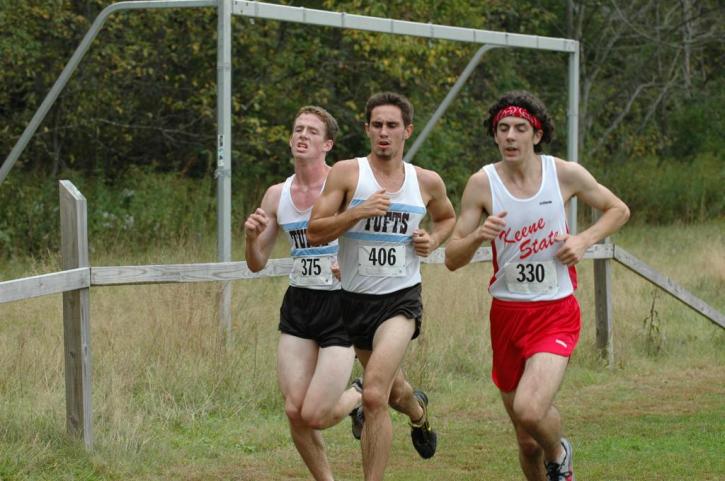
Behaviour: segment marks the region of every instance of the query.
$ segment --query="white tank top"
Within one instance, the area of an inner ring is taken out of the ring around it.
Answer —
[[[515,301],[539,301],[560,299],[572,294],[576,286],[576,272],[573,266],[569,268],[556,259],[555,255],[562,243],[553,239],[558,235],[567,233],[566,215],[557,175],[554,157],[542,155],[542,180],[538,192],[531,197],[523,199],[514,197],[504,185],[493,164],[483,166],[491,186],[493,215],[507,210],[506,227],[492,243],[494,274],[489,285],[489,291],[494,298]]]
[[[290,254],[293,260],[293,267],[289,277],[290,286],[321,290],[334,290],[340,288],[340,282],[332,275],[331,264],[337,260],[338,244],[336,239],[325,245],[314,247],[310,246],[307,239],[307,229],[312,208],[300,211],[294,204],[291,194],[291,187],[294,175],[287,178],[283,186],[277,210],[277,223],[284,230],[291,247]]]
[[[386,215],[364,219],[358,222],[340,238],[340,250],[339,254],[343,289],[351,292],[371,294],[384,294],[400,290],[420,283],[420,259],[412,246],[412,234],[426,213],[426,207],[422,199],[415,166],[404,162],[405,179],[399,192],[388,193],[391,199],[391,205]],[[375,178],[367,158],[357,158],[359,170],[357,186],[355,192],[348,208],[357,206],[377,191],[383,190]]]

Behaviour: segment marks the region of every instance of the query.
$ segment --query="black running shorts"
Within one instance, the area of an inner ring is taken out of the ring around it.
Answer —
[[[373,338],[378,327],[387,320],[397,315],[402,315],[409,319],[415,319],[415,329],[412,339],[417,338],[420,333],[423,309],[421,294],[421,283],[395,292],[380,295],[372,294],[364,294],[342,291],[342,315],[344,324],[354,346],[366,350],[372,350]]]
[[[283,333],[302,338],[316,341],[321,348],[332,346],[339,346],[348,347],[352,344],[346,330],[343,326],[340,307],[341,303],[340,290],[317,290],[290,286],[285,294],[280,311],[280,317],[279,330]]]

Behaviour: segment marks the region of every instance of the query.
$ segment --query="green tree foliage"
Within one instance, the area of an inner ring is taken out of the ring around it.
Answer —
[[[389,0],[289,0],[275,3],[421,22],[575,39],[581,43],[580,145],[582,161],[615,183],[612,187],[626,199],[630,188],[642,192],[627,173],[644,165],[698,166],[694,172],[707,167],[709,179],[722,179],[720,136],[725,100],[722,93],[723,28],[718,0],[685,0],[592,2],[588,0],[524,0],[515,5],[501,0]],[[8,193],[52,190],[60,175],[86,185],[104,185],[93,191],[120,193],[97,199],[117,220],[134,215],[120,191],[140,192],[131,182],[141,183],[139,171],[171,183],[194,182],[193,205],[203,219],[193,224],[205,229],[214,222],[216,127],[216,11],[212,8],[125,11],[112,15],[5,183],[0,185],[0,197],[9,201],[0,208],[1,238],[16,239],[28,230],[11,231],[27,208],[27,196],[13,197]],[[236,224],[257,204],[267,185],[281,181],[292,168],[287,142],[293,113],[303,104],[322,104],[338,118],[341,130],[331,161],[367,153],[368,147],[363,129],[365,100],[376,90],[394,90],[407,94],[415,104],[417,136],[480,45],[233,17],[232,178]],[[498,48],[489,52],[414,159],[415,163],[441,171],[453,199],[457,201],[470,173],[499,156],[481,127],[488,106],[504,91],[515,88],[531,89],[547,103],[558,129],[549,152],[566,157],[567,56],[560,53]],[[0,1],[0,160],[7,155],[95,18],[112,0],[55,0],[20,2]],[[704,207],[682,206],[677,215],[655,210],[644,217],[655,222],[722,214],[722,195],[703,183]],[[39,209],[54,223],[55,195],[43,194]],[[675,199],[691,199],[667,187],[650,193]]]
[[[212,158],[215,134],[215,49],[213,40],[205,41],[215,30],[216,21],[213,10],[204,9],[189,11],[128,13],[112,16],[51,111],[21,159],[24,168],[48,174],[67,168],[113,180],[130,165],[155,165],[162,170],[193,174],[200,164]],[[2,151],[8,152],[95,18],[108,1],[86,2],[14,2],[1,9],[0,26],[8,36],[2,47],[15,53],[11,56],[4,55],[0,82],[6,87],[8,111],[2,110],[5,118]]]

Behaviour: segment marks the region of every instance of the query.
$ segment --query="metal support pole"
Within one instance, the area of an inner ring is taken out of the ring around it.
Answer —
[[[404,162],[411,162],[413,158],[438,121],[458,94],[460,90],[479,64],[484,53],[497,47],[493,45],[483,45],[474,55],[469,62],[464,70],[437,109],[404,157]]]
[[[91,367],[89,289],[88,287],[63,293],[63,311],[66,397],[66,418],[67,430],[72,436],[82,438],[86,449],[91,451],[93,444],[91,394]],[[62,180],[60,185],[61,259],[62,269],[67,270],[82,267],[89,267],[87,232],[87,214],[86,199],[70,181]]]
[[[579,43],[577,43],[575,51],[569,55],[569,77],[568,86],[569,90],[568,101],[568,114],[567,145],[568,147],[567,160],[574,162],[579,162],[578,154],[579,146],[578,132],[579,112],[579,71],[580,49]],[[577,234],[577,202],[576,198],[572,198],[569,202],[568,217],[568,225],[571,234]]]
[[[223,262],[231,262],[231,26],[232,0],[218,0],[218,47],[217,70],[217,111],[218,133],[217,168],[216,172],[217,186],[217,221],[218,261]],[[222,282],[219,303],[219,314],[220,328],[228,343],[231,339],[231,282]]]
[[[179,8],[188,7],[205,7],[216,6],[216,0],[176,0],[152,1],[129,1],[116,3],[104,8],[95,20],[49,92],[0,168],[0,185],[6,177],[32,137],[83,58],[105,22],[111,13],[122,10],[143,9]]]

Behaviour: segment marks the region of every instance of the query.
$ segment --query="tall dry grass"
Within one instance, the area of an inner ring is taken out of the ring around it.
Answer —
[[[284,278],[235,282],[233,288],[233,346],[226,350],[217,323],[216,310],[219,286],[209,283],[203,284],[96,287],[91,290],[93,413],[96,442],[95,469],[134,470],[150,460],[172,459],[189,436],[188,428],[198,419],[219,419],[221,430],[231,420],[244,418],[248,430],[254,417],[279,417],[276,429],[254,432],[259,443],[288,443],[275,374],[278,309],[287,282]],[[0,305],[0,443],[11,451],[4,462],[23,464],[17,471],[39,469],[65,448],[65,423],[61,301],[60,295]],[[491,264],[474,264],[452,274],[440,265],[424,266],[424,324],[422,336],[411,345],[404,367],[412,382],[438,392],[455,392],[462,384],[488,381],[491,359],[488,341],[487,308],[490,299],[486,291]],[[724,332],[620,266],[613,271],[615,369],[648,368],[684,358],[694,365],[723,361]],[[725,307],[725,241],[722,221],[696,226],[630,227],[614,240],[722,311]],[[572,382],[583,382],[605,369],[596,351],[591,262],[585,261],[579,266],[583,326],[582,339],[572,361]],[[151,253],[94,253],[93,265],[196,261],[209,250],[177,245],[167,251]],[[28,262],[28,274],[55,271],[55,259]],[[239,449],[256,449],[240,441]],[[460,399],[461,407],[472,400]]]

